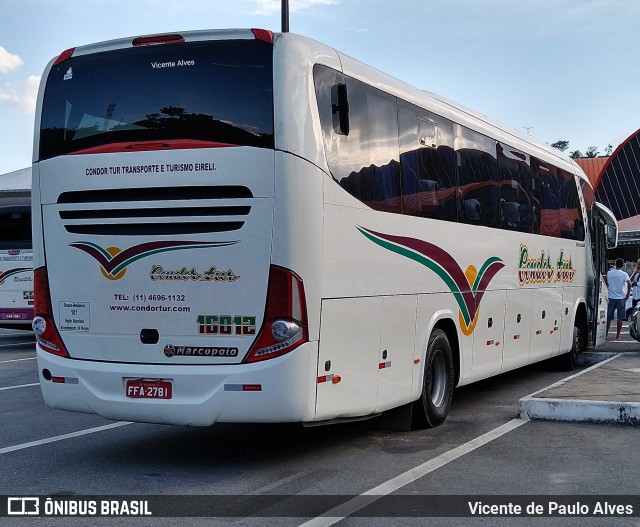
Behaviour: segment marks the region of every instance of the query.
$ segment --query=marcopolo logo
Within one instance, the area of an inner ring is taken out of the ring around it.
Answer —
[[[176,356],[214,357],[238,357],[238,347],[208,347],[186,346],[177,346],[170,344],[164,347],[164,354],[169,358]]]
[[[104,248],[97,244],[91,242],[79,241],[69,245],[91,255],[100,265],[100,269],[104,277],[110,280],[118,280],[124,276],[129,265],[143,258],[160,253],[179,250],[223,247],[238,243],[238,241],[214,242],[186,241],[158,241],[139,244],[124,250],[117,247],[110,247]]]
[[[423,240],[407,237],[390,235],[372,231],[361,227],[357,227],[360,232],[372,242],[390,251],[415,261],[436,273],[444,282],[453,294],[459,308],[459,319],[462,332],[467,336],[473,333],[477,323],[480,303],[486,288],[495,275],[504,267],[504,263],[497,257],[489,257],[478,269],[471,264],[464,272],[450,254],[439,247]]]

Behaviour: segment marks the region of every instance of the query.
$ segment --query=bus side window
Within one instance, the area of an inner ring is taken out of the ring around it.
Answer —
[[[30,207],[9,207],[5,209],[0,209],[0,249],[32,249],[32,244],[31,215]]]
[[[396,98],[378,89],[324,66],[316,65],[314,69],[314,79],[328,165],[333,177],[346,192],[373,209],[386,212],[402,213],[398,142],[397,107]]]
[[[456,124],[455,145],[455,154],[456,158],[458,213],[461,222],[482,225],[492,227],[499,227],[500,222],[496,144],[495,140]]]
[[[497,148],[500,177],[500,202],[501,228],[523,232],[532,232],[534,227],[534,207],[531,197],[532,180],[531,175],[531,159],[529,155],[505,144],[498,143]]]
[[[429,113],[422,109],[405,103],[400,103],[398,112],[399,118],[400,163],[402,187],[402,208],[404,214],[452,221],[456,221],[457,217],[455,176],[453,166],[453,123],[434,114]]]
[[[536,159],[534,165],[536,186],[534,189],[534,202],[539,209],[540,213],[539,228],[539,234],[556,237],[560,237],[560,223],[557,174],[558,169],[554,166],[548,163],[540,161]]]
[[[578,194],[576,179],[572,173],[562,170],[558,170],[559,176],[559,195],[560,199],[559,208],[561,237],[571,239],[583,241],[585,236],[584,220]]]

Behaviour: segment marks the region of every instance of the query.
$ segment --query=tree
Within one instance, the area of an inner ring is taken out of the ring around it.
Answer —
[[[570,157],[574,159],[582,158],[583,156],[582,152],[578,151],[580,150],[575,150],[569,154]]]
[[[565,140],[561,140],[549,145],[563,152],[568,149],[569,143],[570,142]]]
[[[606,147],[605,151],[605,155],[607,156],[611,156],[612,152],[613,152],[613,148],[611,144],[610,144]]]
[[[599,153],[597,146],[589,146],[586,152],[585,153],[584,157],[589,158],[594,158],[598,157]]]

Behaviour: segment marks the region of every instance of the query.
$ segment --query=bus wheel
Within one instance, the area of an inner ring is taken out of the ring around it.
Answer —
[[[430,337],[426,354],[423,385],[422,391],[419,399],[413,403],[411,428],[415,429],[430,428],[440,425],[445,421],[451,406],[454,384],[454,369],[451,346],[445,332],[439,329],[435,329]]]
[[[574,326],[573,331],[573,337],[572,346],[569,352],[563,355],[561,363],[563,369],[567,371],[572,371],[576,369],[578,356],[580,352],[581,348],[580,333],[580,329],[576,326]]]

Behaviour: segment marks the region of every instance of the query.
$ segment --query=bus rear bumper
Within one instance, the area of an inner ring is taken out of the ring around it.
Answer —
[[[101,415],[107,419],[182,425],[209,426],[217,422],[246,423],[306,422],[313,419],[315,408],[315,386],[317,367],[317,342],[309,342],[280,357],[251,364],[174,366],[86,361],[59,357],[37,348],[38,369],[44,402],[53,408]],[[171,385],[171,399],[127,396],[127,381],[140,379],[169,381]]]

